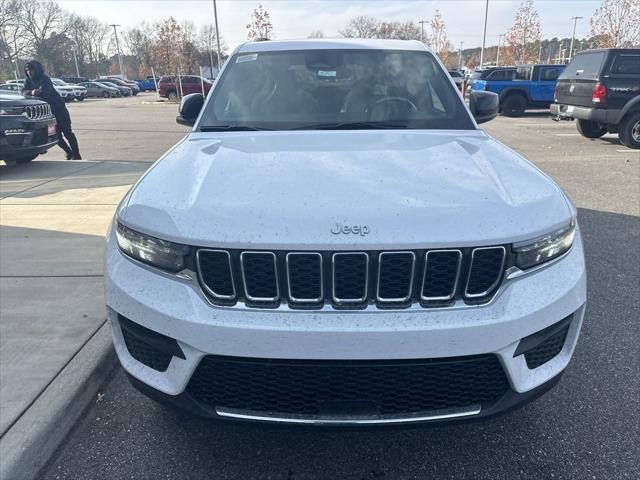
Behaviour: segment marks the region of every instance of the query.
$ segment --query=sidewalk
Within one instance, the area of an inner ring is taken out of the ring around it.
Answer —
[[[51,390],[63,370],[70,367],[72,360],[86,344],[97,345],[105,352],[111,347],[104,332],[97,341],[93,338],[105,323],[102,284],[102,255],[105,232],[118,203],[129,188],[148,167],[149,163],[131,162],[102,162],[36,161],[30,164],[14,167],[0,166],[0,444],[3,463],[7,460],[9,438],[13,430],[20,427],[22,443],[25,428],[37,433],[36,426],[25,425],[26,417],[37,424],[48,419],[31,418],[44,391]],[[56,394],[65,406],[64,391],[73,392],[73,385],[58,387]],[[68,409],[82,409],[85,405],[73,405],[70,396],[66,401]],[[45,452],[27,452],[23,455],[39,456]]]

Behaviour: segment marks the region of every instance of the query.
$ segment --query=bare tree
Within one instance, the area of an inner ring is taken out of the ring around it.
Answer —
[[[324,35],[322,31],[320,30],[314,30],[316,31],[312,31],[309,35],[308,38],[324,38]]]
[[[0,0],[0,60],[9,64],[9,68],[13,70],[13,75],[19,76],[23,75],[18,64],[19,57],[28,53],[30,45],[21,20],[21,12],[23,8],[23,0]]]
[[[204,53],[208,53],[210,66],[212,68],[221,68],[217,64],[217,47],[216,30],[214,24],[206,24],[201,28],[199,36],[199,47]],[[222,59],[226,54],[228,47],[221,35],[220,37],[220,58]]]
[[[378,27],[376,35],[377,38],[390,39],[399,39],[403,40],[420,39],[420,30],[414,22],[381,22]]]
[[[20,13],[24,29],[33,45],[34,54],[44,63],[45,67],[50,67],[48,58],[52,52],[46,47],[51,47],[51,42],[46,42],[54,33],[59,35],[66,32],[66,15],[56,2],[48,0],[47,1],[27,2],[21,2],[23,7]]]
[[[261,4],[253,11],[251,18],[251,22],[245,26],[248,31],[248,40],[266,39],[270,39],[272,34],[273,26],[270,20],[270,15],[268,11],[263,8]]]
[[[538,58],[538,46],[541,39],[541,31],[539,15],[533,4],[533,0],[524,0],[521,4],[517,12],[514,22],[507,32],[505,38],[504,61],[505,64],[535,62]]]
[[[125,50],[132,56],[135,64],[138,71],[136,76],[143,76],[151,74],[152,55],[153,43],[153,33],[148,23],[143,22],[137,26],[126,30],[123,35],[123,42],[125,46]]]
[[[603,4],[594,13],[590,20],[591,36],[597,38],[597,47],[602,48],[616,48],[637,46],[640,42],[640,0],[604,0]]]
[[[450,52],[454,47],[448,39],[445,22],[439,10],[436,9],[433,19],[429,23],[429,31],[426,37],[426,44],[439,56],[443,63],[447,63]]]
[[[339,33],[341,36],[349,38],[377,38],[380,23],[373,17],[362,15],[350,19],[346,25]]]

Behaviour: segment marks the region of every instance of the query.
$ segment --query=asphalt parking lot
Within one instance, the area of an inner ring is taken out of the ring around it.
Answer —
[[[520,410],[488,421],[401,430],[308,430],[210,422],[169,412],[132,389],[119,368],[42,472],[40,479],[198,478],[235,479],[344,479],[353,480],[450,478],[461,479],[635,479],[640,478],[640,375],[640,324],[640,177],[640,152],[624,148],[613,134],[592,142],[578,135],[572,123],[553,123],[546,112],[533,112],[521,118],[499,118],[483,126],[488,132],[532,161],[562,186],[577,206],[587,254],[589,299],[582,333],[573,360],[560,383],[549,394]],[[86,168],[106,168],[112,163],[153,162],[188,130],[175,124],[176,105],[153,103],[154,95],[147,94],[128,99],[90,100],[69,106],[84,159],[97,165]],[[56,149],[32,164],[16,167],[27,180],[31,169],[44,168],[49,161],[63,159],[62,150]],[[145,169],[141,164],[129,170],[128,183]],[[92,203],[100,204],[101,189],[93,192]],[[118,195],[123,195],[126,185],[119,185]]]

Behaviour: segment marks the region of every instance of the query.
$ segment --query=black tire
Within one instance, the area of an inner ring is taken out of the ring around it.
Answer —
[[[577,129],[580,134],[584,137],[594,139],[602,137],[607,132],[606,128],[595,122],[586,120],[578,119],[576,123]]]
[[[110,93],[106,91],[105,91],[101,93],[101,96],[104,98],[108,98],[110,97]]]
[[[501,111],[502,115],[509,117],[518,117],[522,116],[527,106],[527,102],[526,98],[522,95],[518,94],[509,94],[503,101],[501,107]]]
[[[618,129],[619,138],[622,143],[629,148],[636,149],[640,149],[640,111],[636,111],[628,114],[624,117]]]
[[[172,90],[168,92],[167,91],[167,96],[168,100],[172,101],[177,100],[177,92]]]
[[[75,100],[79,101],[84,101],[85,97],[80,97]]]

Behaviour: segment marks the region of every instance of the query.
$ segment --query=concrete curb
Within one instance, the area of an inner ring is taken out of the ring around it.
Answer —
[[[0,479],[22,480],[33,479],[50,458],[84,411],[95,399],[98,391],[117,364],[117,357],[112,344],[110,324],[106,321],[94,334],[13,426],[0,438]]]

